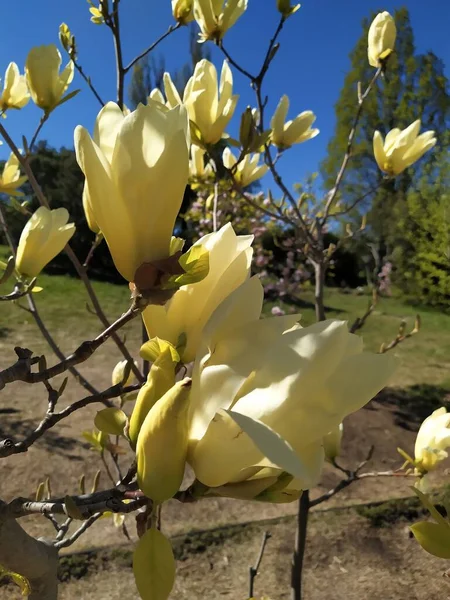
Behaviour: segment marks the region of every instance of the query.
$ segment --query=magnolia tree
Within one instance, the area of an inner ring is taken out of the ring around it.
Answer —
[[[39,425],[25,438],[0,440],[0,458],[12,462],[62,420],[93,403],[104,403],[85,438],[110,461],[111,486],[100,490],[98,476],[91,492],[55,498],[48,482],[39,486],[35,498],[18,498],[0,504],[0,564],[33,600],[56,599],[58,551],[71,545],[101,516],[113,513],[120,524],[122,515],[135,513],[138,538],[133,565],[137,589],[142,599],[162,600],[170,596],[176,569],[170,542],[162,533],[158,516],[163,503],[173,498],[181,502],[205,501],[216,496],[276,503],[299,501],[298,527],[291,586],[293,599],[301,598],[301,578],[309,508],[323,502],[357,479],[399,474],[363,472],[364,462],[351,471],[338,464],[343,418],[363,406],[384,387],[394,371],[396,360],[387,352],[418,330],[407,333],[403,329],[375,355],[364,351],[361,337],[355,335],[373,310],[373,305],[349,327],[344,321],[325,320],[324,297],[325,272],[337,247],[325,247],[324,236],[331,219],[341,218],[352,209],[339,194],[358,122],[375,81],[384,75],[395,47],[396,27],[387,12],[377,15],[368,34],[368,59],[374,70],[372,81],[360,84],[355,104],[355,121],[335,184],[320,202],[306,203],[303,191],[298,198],[278,175],[277,164],[287,150],[318,135],[313,112],[307,110],[288,122],[289,98],[282,96],[273,116],[267,120],[264,79],[277,54],[282,27],[301,7],[277,0],[278,19],[257,73],[251,73],[226,49],[226,32],[247,11],[247,0],[172,0],[173,21],[168,30],[130,63],[124,63],[120,33],[120,0],[102,0],[97,7],[90,2],[91,22],[110,29],[116,47],[117,100],[104,103],[79,61],[75,38],[66,24],[60,25],[60,41],[70,60],[61,72],[61,54],[54,44],[30,49],[23,76],[15,63],[9,64],[0,101],[2,116],[26,107],[30,99],[44,112],[34,135],[21,153],[2,122],[0,133],[12,152],[0,178],[0,191],[10,196],[10,204],[25,215],[28,211],[21,188],[27,179],[41,207],[27,218],[17,249],[1,208],[0,217],[12,253],[0,282],[13,288],[0,301],[25,302],[58,360],[54,363],[26,348],[15,347],[16,359],[0,372],[0,390],[16,381],[46,385],[48,407]],[[76,70],[101,105],[91,134],[82,124],[74,132],[76,157],[85,177],[82,201],[88,225],[95,236],[92,251],[104,238],[118,272],[128,281],[132,300],[113,324],[108,322],[81,262],[69,246],[75,228],[66,209],[50,206],[28,161],[40,131],[55,110],[77,93],[68,91]],[[258,277],[251,276],[254,235],[237,235],[233,227],[234,210],[248,210],[247,229],[258,234],[271,227],[292,231],[289,269],[296,270],[298,256],[313,266],[317,324],[302,328],[297,314],[261,318],[264,289]],[[61,251],[69,255],[104,329],[64,356],[39,314],[33,298],[41,270]],[[163,90],[153,89],[146,103],[131,113],[124,104],[124,82],[134,65],[170,35],[194,19],[199,29],[199,43],[215,43],[225,57],[219,78],[212,62],[200,60],[181,97],[167,72]],[[413,531],[421,544],[434,554],[450,558],[450,525],[424,493],[426,476],[446,455],[445,448],[450,445],[450,418],[442,408],[425,421],[417,439],[415,458],[406,454],[403,474],[416,477],[420,487],[417,491],[437,522],[416,524]],[[406,170],[437,142],[432,131],[421,134],[419,119],[405,130],[393,129],[385,137],[374,131],[374,154],[380,169],[380,182]],[[96,350],[111,338],[124,356],[112,374],[112,387],[100,391],[76,370],[81,362],[96,359]],[[199,194],[190,213],[198,240],[185,252],[183,239],[172,235],[187,183]],[[242,111],[238,141],[225,132],[239,104],[233,90],[233,69],[245,75],[255,94],[255,105]],[[140,349],[142,368],[117,332],[133,319],[142,319],[148,336]],[[55,539],[35,539],[25,532],[19,520],[30,513],[47,517],[55,527]],[[326,459],[345,475],[336,488],[311,501],[308,493],[318,482]],[[57,389],[53,378],[69,371],[90,394],[61,408],[66,381]],[[248,186],[270,172],[275,186],[266,196],[248,193]],[[135,456],[131,459],[119,452],[120,444]],[[187,464],[194,476],[184,485]],[[253,596],[253,568],[249,596]]]

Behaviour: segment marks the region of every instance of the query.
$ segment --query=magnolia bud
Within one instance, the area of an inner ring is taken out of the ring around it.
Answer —
[[[296,12],[302,6],[299,4],[292,6],[291,7],[290,0],[277,0],[277,7],[280,13],[286,18],[290,16]]]
[[[178,490],[182,482],[184,474],[188,444],[188,418],[189,396],[191,385],[191,379],[187,378],[175,384],[151,409],[145,419],[138,436],[136,452],[137,466],[137,478],[140,489],[157,504],[161,503],[171,498]]]
[[[376,16],[371,25],[368,34],[368,56],[369,64],[374,67],[379,67],[382,60],[386,59],[393,51],[395,45],[396,35],[396,26],[393,18],[386,10]]]
[[[141,427],[146,417],[150,410],[154,405],[166,392],[170,390],[175,383],[175,364],[171,356],[170,350],[166,349],[154,362],[147,377],[147,381],[139,391],[134,409],[130,419],[130,423],[128,435],[132,443],[136,444]]]

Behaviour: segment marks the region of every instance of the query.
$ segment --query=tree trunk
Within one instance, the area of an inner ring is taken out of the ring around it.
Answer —
[[[291,600],[302,600],[302,581],[303,565],[306,545],[308,517],[310,505],[309,498],[309,490],[303,492],[298,504],[297,526],[294,551],[292,560],[291,579]]]
[[[316,321],[322,321],[326,319],[324,304],[325,273],[326,269],[323,261],[319,262],[314,262],[315,282],[315,305]]]
[[[58,551],[50,544],[41,539],[36,539],[28,535],[22,528],[15,519],[6,517],[4,520],[0,520],[0,563],[5,569],[20,574],[29,581],[31,588],[31,593],[28,600],[57,600],[58,590],[57,570],[58,566]],[[4,503],[0,503],[0,508],[5,507]]]

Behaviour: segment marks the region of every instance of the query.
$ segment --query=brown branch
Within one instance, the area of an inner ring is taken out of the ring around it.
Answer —
[[[73,353],[56,364],[49,368],[43,369],[36,373],[24,371],[24,364],[19,361],[14,365],[0,372],[0,390],[8,383],[19,380],[28,383],[32,383],[41,382],[61,374],[66,371],[71,367],[85,361],[104,343],[111,337],[113,333],[140,314],[142,309],[134,304],[130,308],[130,309],[94,339],[82,342],[78,348]],[[31,356],[32,352],[26,349],[19,350],[25,350],[27,361]],[[25,365],[30,366],[29,361]]]
[[[324,211],[324,215],[322,219],[322,226],[326,222],[332,205],[336,197],[342,182],[347,167],[352,155],[352,149],[357,128],[362,112],[365,101],[381,74],[384,66],[380,66],[375,73],[363,94],[358,94],[358,106],[353,123],[353,124],[348,137],[346,151],[340,168],[337,175],[334,186],[328,195]]]
[[[102,107],[105,106],[105,103],[100,96],[96,90],[89,76],[87,76],[83,70],[81,65],[73,58],[72,59],[74,66],[78,72],[87,84],[90,90],[91,90],[95,97]]]
[[[154,50],[158,45],[172,33],[181,27],[181,23],[177,23],[176,25],[171,25],[167,31],[163,34],[154,42],[146,49],[134,58],[127,66],[123,68],[124,74],[125,74],[139,61]]]
[[[64,538],[55,542],[54,547],[59,549],[67,547],[71,545],[90,527],[102,516],[103,512],[98,512],[93,515],[86,520],[70,537]]]
[[[23,441],[15,443],[10,437],[0,441],[0,458],[4,458],[14,454],[26,452],[30,446],[56,424],[78,410],[94,403],[104,403],[104,401],[120,396],[122,394],[138,390],[140,385],[136,384],[123,388],[120,383],[103,391],[83,398],[73,403],[59,412],[47,412],[45,416],[33,432],[28,435]]]
[[[88,494],[73,496],[44,501],[35,501],[20,497],[16,498],[9,503],[0,505],[0,516],[2,520],[13,519],[18,519],[29,515],[38,514],[65,515],[69,517],[60,527],[67,532],[69,524],[69,519],[88,519],[97,514],[109,511],[116,513],[130,514],[150,501],[139,491],[128,491],[122,486]],[[62,539],[64,534],[57,536],[57,542]],[[124,499],[131,500],[125,504]],[[76,515],[69,515],[75,511]]]
[[[380,348],[379,353],[384,353],[391,350],[407,339],[411,338],[415,334],[419,333],[421,325],[421,320],[420,315],[416,315],[414,327],[409,333],[405,333],[406,324],[405,320],[401,322],[397,335],[392,341],[387,344],[383,343]]]
[[[66,360],[65,356],[52,336],[45,325],[40,315],[35,301],[32,295],[30,293],[27,298],[29,306],[27,310],[33,317],[43,337],[59,360],[62,362]],[[98,393],[98,390],[73,366],[69,366],[67,370],[69,371],[78,382],[81,385],[92,394]],[[2,376],[0,371],[0,390],[1,388],[1,380]]]
[[[50,113],[46,112],[44,112],[36,129],[29,145],[26,151],[26,155],[29,156],[33,149],[33,147],[44,125],[47,121],[50,115]]]
[[[369,300],[367,308],[365,312],[361,317],[357,317],[349,329],[349,332],[353,334],[364,326],[367,320],[372,314],[377,304],[378,298],[378,293],[376,288],[374,287],[371,300]]]

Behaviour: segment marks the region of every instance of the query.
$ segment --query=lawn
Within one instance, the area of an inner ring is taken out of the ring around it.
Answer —
[[[382,587],[386,597],[396,600],[412,597],[408,591],[412,585],[417,600],[436,600],[450,594],[448,581],[440,576],[446,566],[425,554],[408,536],[402,521],[377,530],[359,514],[344,512],[338,507],[410,495],[409,482],[395,478],[373,478],[351,485],[326,505],[326,512],[311,519],[311,544],[307,559],[306,587],[308,599],[376,600]],[[450,399],[450,316],[424,307],[414,307],[398,298],[382,298],[361,332],[367,349],[377,351],[382,343],[393,340],[403,319],[407,321],[407,332],[413,327],[416,313],[421,314],[422,330],[392,350],[399,360],[399,368],[391,383],[392,388],[346,420],[342,458],[343,464],[351,466],[363,459],[372,444],[376,446],[369,470],[395,469],[402,463],[396,449],[399,445],[411,453],[419,422],[432,410]],[[208,591],[208,598],[246,597],[248,565],[255,559],[263,529],[269,528],[273,536],[264,560],[264,569],[258,581],[258,595],[270,595],[274,598],[288,598],[288,571],[293,540],[295,504],[276,505],[212,498],[198,503],[181,505],[173,500],[163,510],[163,527],[167,534],[183,541],[179,557],[177,586],[173,597],[199,599]],[[77,493],[80,474],[90,482],[102,463],[82,440],[81,431],[92,429],[96,406],[75,413],[36,443],[30,451],[1,461],[2,499],[9,500],[19,495],[32,497],[39,482],[50,475],[54,494]],[[61,590],[61,597],[66,600],[90,598],[126,600],[137,597],[132,585],[129,552],[125,537],[106,519],[98,522],[70,551],[105,548],[106,555],[76,559]],[[74,278],[42,275],[38,283],[44,289],[34,296],[42,318],[64,352],[69,353],[82,341],[98,334],[103,328],[89,308],[88,299],[82,284]],[[46,409],[45,387],[15,383],[2,393],[0,437],[20,438],[40,421]],[[14,362],[13,346],[18,345],[46,354],[49,364],[54,360],[31,315],[15,303],[0,304],[0,369]],[[80,370],[99,390],[108,387],[112,369],[120,356],[112,341],[107,341]],[[327,317],[352,321],[367,309],[367,297],[328,288],[326,294]],[[112,321],[128,308],[129,301],[128,287],[94,281],[93,286],[108,318]],[[279,304],[284,310],[300,312],[303,325],[314,323],[313,294],[306,289],[299,300],[300,308]],[[137,319],[122,331],[133,355],[138,357],[142,326]],[[26,518],[24,524],[32,535],[48,535],[50,525],[41,518]],[[327,466],[320,484],[312,496],[321,494],[337,484],[336,474]],[[71,380],[60,402],[66,404],[84,396],[86,392]],[[19,598],[19,592],[8,587],[0,590],[0,598]],[[127,517],[131,534],[135,530],[132,517]],[[100,484],[105,487],[110,485],[104,473]],[[0,293],[8,293],[11,288],[3,284]],[[267,303],[264,313],[269,314],[273,304]]]
[[[360,332],[364,339],[366,350],[378,351],[382,343],[386,343],[395,338],[402,320],[407,321],[406,331],[413,329],[416,314],[420,314],[422,323],[420,333],[407,340],[392,351],[399,357],[399,368],[391,384],[398,386],[424,384],[450,386],[450,315],[422,306],[418,307],[404,302],[401,298],[382,298]],[[83,285],[75,277],[51,276],[43,274],[38,279],[43,291],[33,295],[40,313],[49,330],[61,346],[64,352],[71,352],[77,343],[94,336],[101,331],[101,325],[92,311]],[[39,335],[32,316],[12,303],[2,303],[0,319],[0,342],[4,352],[8,345],[25,345],[38,352],[44,351],[45,344]],[[327,317],[348,320],[351,324],[356,317],[364,314],[369,297],[330,288],[325,293]],[[107,316],[112,322],[129,306],[129,291],[126,285],[114,285],[103,282],[93,282],[93,286]],[[288,312],[300,312],[303,326],[314,322],[313,292],[307,289],[301,295],[298,308],[290,305],[276,304]],[[136,321],[123,330],[130,345],[130,350],[137,356],[141,331],[140,323]],[[268,303],[264,312],[269,315],[273,303]],[[2,286],[5,294],[9,291],[6,284]],[[23,299],[20,304],[27,305]]]

